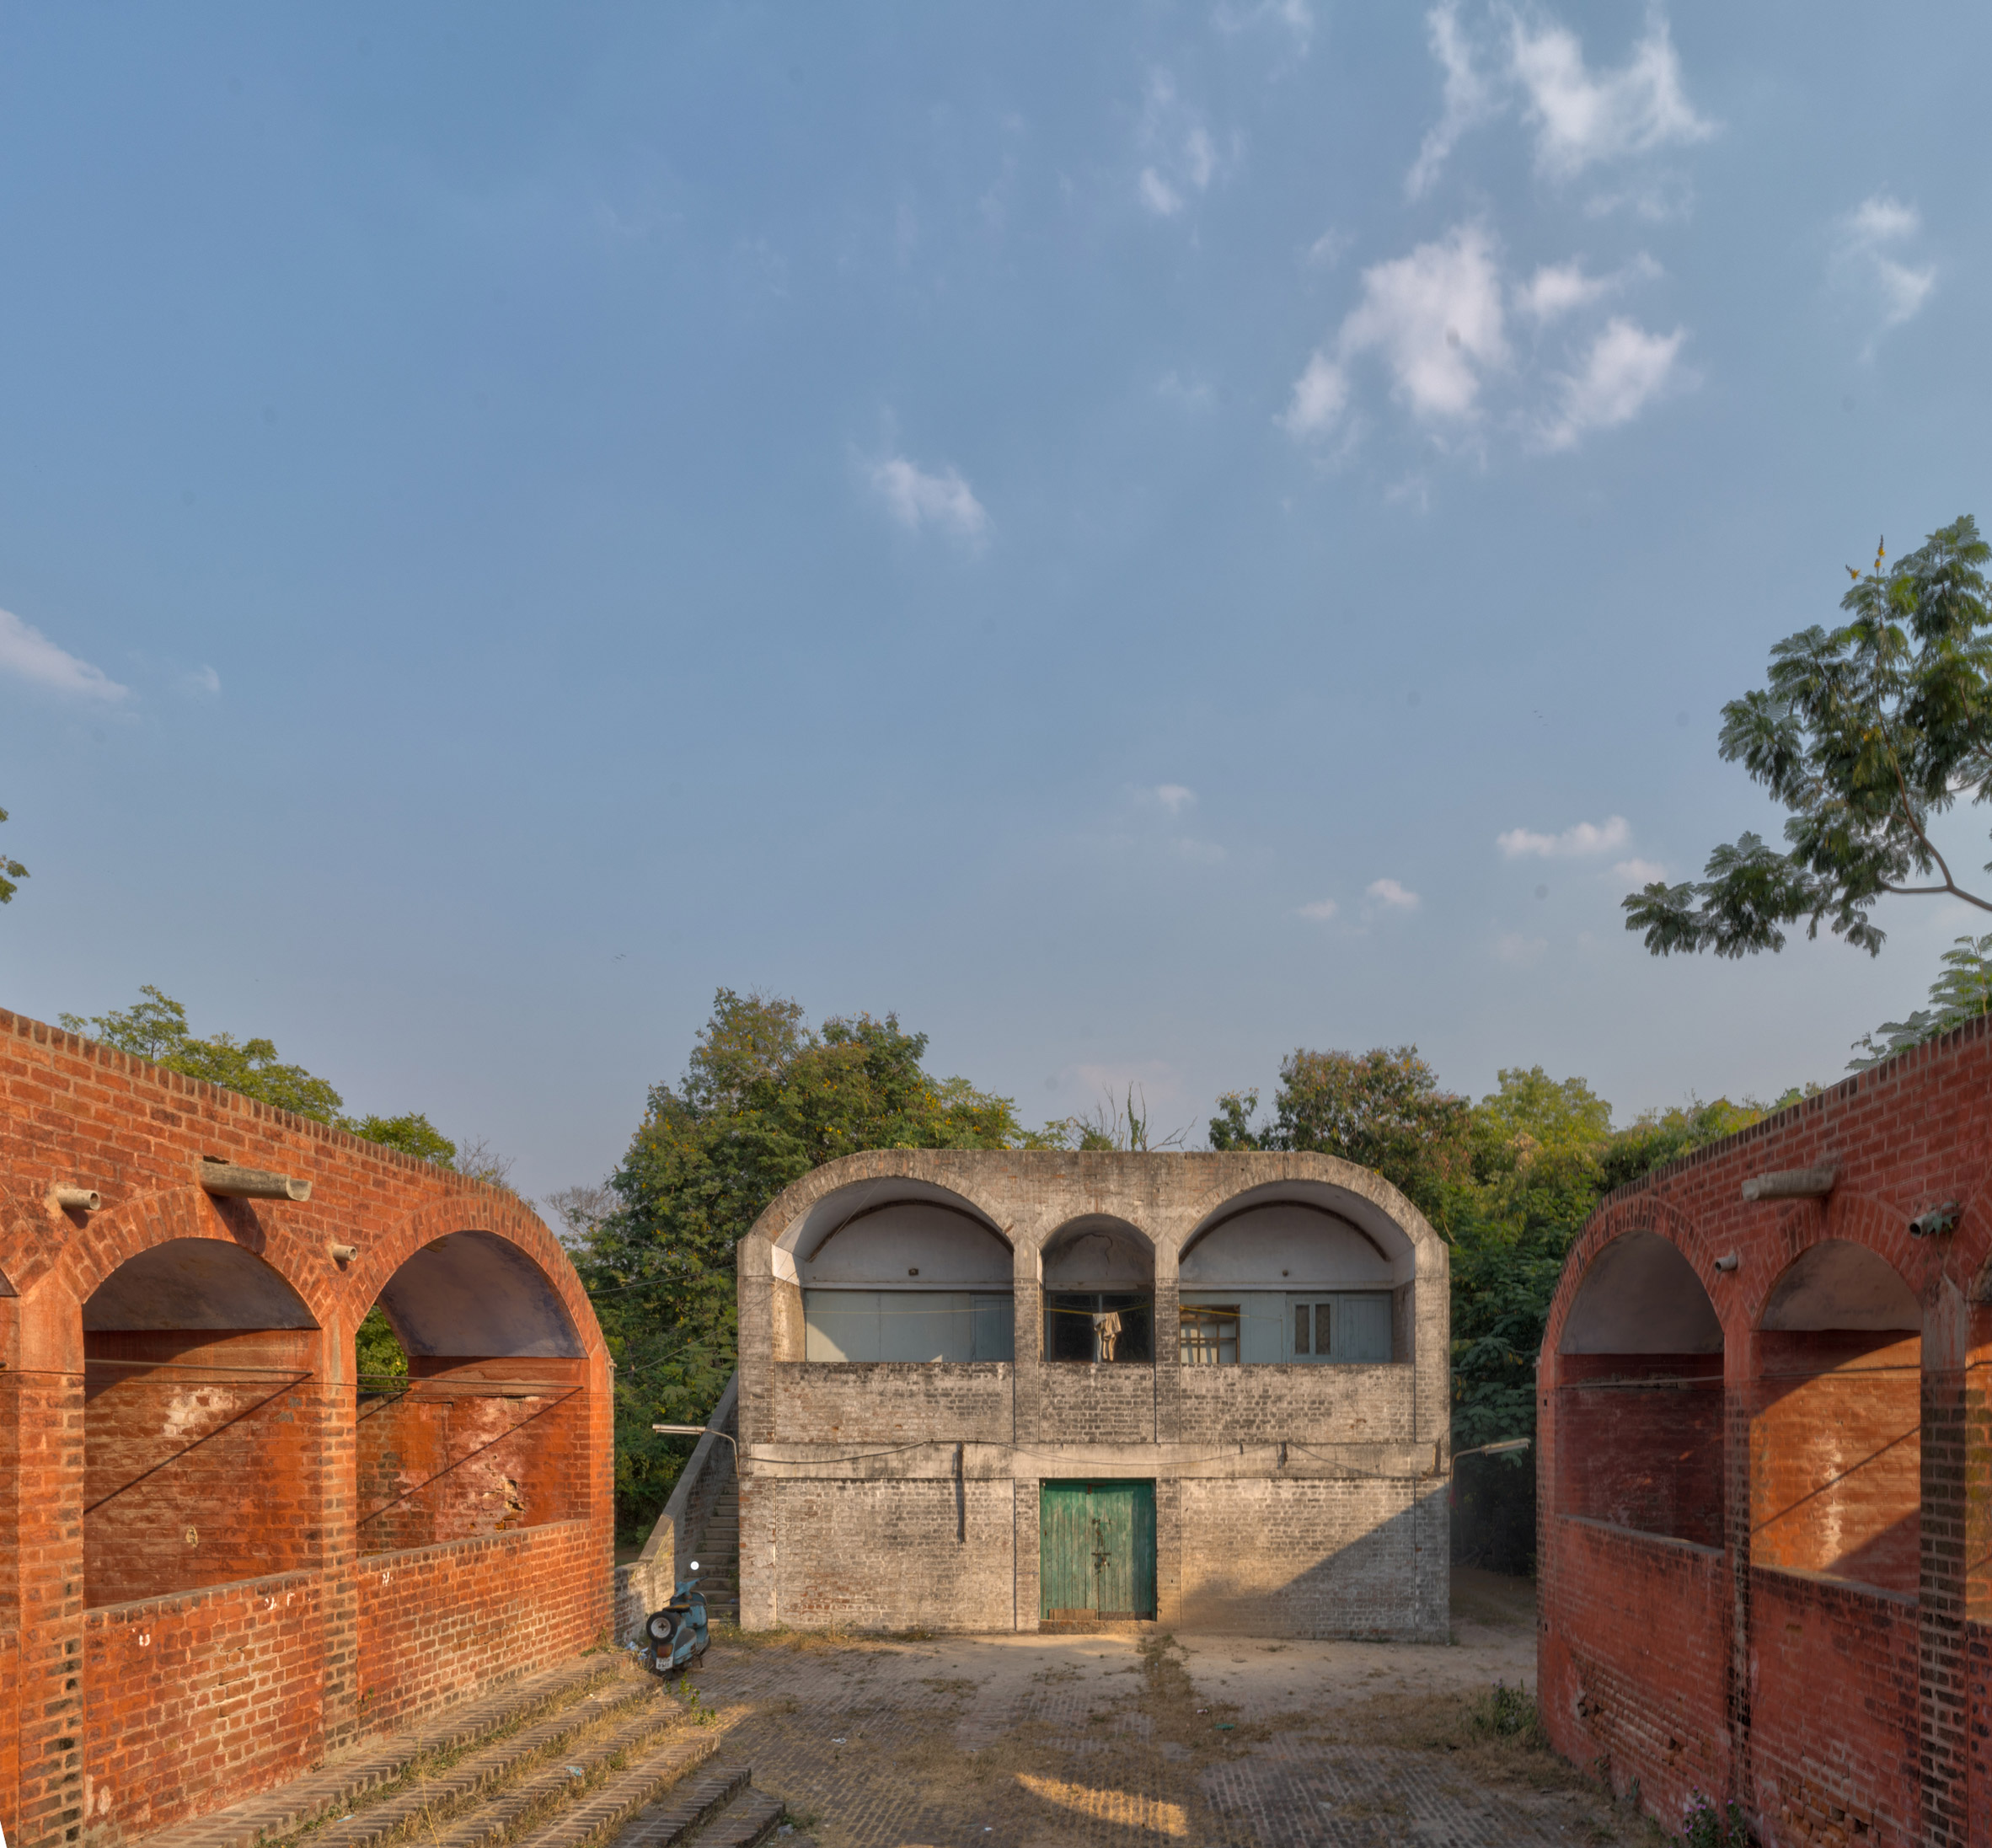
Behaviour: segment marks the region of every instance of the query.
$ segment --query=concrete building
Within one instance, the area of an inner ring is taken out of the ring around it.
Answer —
[[[1572,1250],[1548,1323],[1539,1367],[1540,1695],[1555,1744],[1673,1825],[1691,1789],[1741,1802],[1764,1844],[1992,1844],[1992,1020],[1982,1019],[1680,1160],[1606,1201]]]
[[[591,1646],[611,1622],[613,1455],[607,1354],[584,1291],[556,1240],[518,1197],[32,1020],[0,1012],[0,1817],[15,1848],[118,1843],[212,1813],[496,1680],[560,1663]],[[355,1330],[378,1301],[408,1353],[407,1377],[356,1378]]]
[[[1411,1203],[1374,1172],[1320,1155],[894,1151],[854,1155],[814,1171],[770,1205],[739,1249],[739,1492],[742,1626],[1018,1630],[1126,1619],[1271,1635],[1446,1639],[1448,1621],[1448,1308],[1446,1250]]]

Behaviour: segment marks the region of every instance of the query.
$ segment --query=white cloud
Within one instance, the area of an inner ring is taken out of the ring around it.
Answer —
[[[1425,137],[1406,183],[1414,199],[1428,190],[1460,138],[1472,128],[1517,106],[1534,132],[1537,169],[1561,182],[1600,163],[1627,160],[1706,139],[1715,126],[1696,113],[1686,96],[1679,60],[1664,15],[1657,7],[1649,13],[1647,29],[1622,67],[1594,72],[1588,67],[1578,37],[1545,13],[1498,4],[1482,12],[1487,27],[1505,24],[1504,35],[1485,33],[1477,49],[1457,0],[1444,0],[1427,16],[1428,43],[1443,75],[1442,116]]]
[[[1544,324],[1589,306],[1633,281],[1651,279],[1660,276],[1659,266],[1643,254],[1620,271],[1596,277],[1585,272],[1580,258],[1563,264],[1540,265],[1529,281],[1512,292],[1517,309]]]
[[[1506,857],[1580,857],[1616,850],[1626,845],[1631,837],[1630,825],[1625,817],[1614,815],[1601,824],[1579,822],[1554,836],[1518,828],[1498,835],[1497,844]]]
[[[1143,204],[1157,217],[1172,217],[1182,209],[1183,199],[1152,167],[1143,169],[1138,182]]]
[[[1700,141],[1713,134],[1713,125],[1697,115],[1685,97],[1678,60],[1664,15],[1657,9],[1649,15],[1647,31],[1622,69],[1594,75],[1587,68],[1580,41],[1569,30],[1543,16],[1532,23],[1514,13],[1509,19],[1509,67],[1526,94],[1525,114],[1536,131],[1536,164],[1556,179],[1571,179],[1593,164]]]
[[[1420,895],[1410,891],[1395,879],[1381,878],[1372,882],[1366,889],[1367,896],[1375,903],[1393,908],[1415,911],[1421,904]]]
[[[1338,913],[1339,908],[1336,901],[1325,899],[1307,903],[1298,908],[1298,915],[1312,921],[1323,922],[1332,920]]]
[[[1839,220],[1834,261],[1840,281],[1866,297],[1881,319],[1877,335],[1910,320],[1920,310],[1936,285],[1935,265],[1911,266],[1896,254],[1903,245],[1921,235],[1920,212],[1884,192],[1874,194]]]
[[[1178,857],[1196,864],[1214,865],[1224,861],[1228,858],[1226,849],[1218,844],[1182,837],[1171,843],[1170,850]]]
[[[1631,884],[1641,887],[1665,879],[1665,869],[1663,865],[1641,858],[1635,857],[1614,864],[1612,870],[1614,874]]]
[[[1318,237],[1308,248],[1304,260],[1310,267],[1332,268],[1347,251],[1353,240],[1351,234],[1332,227]]]
[[[1500,960],[1516,966],[1527,966],[1540,959],[1548,948],[1547,939],[1539,936],[1531,937],[1521,933],[1507,933],[1498,938],[1495,945],[1495,954]]]
[[[56,692],[113,703],[127,698],[129,689],[109,678],[99,668],[66,651],[33,627],[9,612],[0,610],[0,671]]]
[[[987,512],[958,471],[950,465],[938,474],[926,471],[906,458],[895,456],[872,464],[870,472],[870,484],[892,516],[911,531],[931,523],[973,544],[986,538],[991,525]]]
[[[205,665],[197,670],[189,672],[185,678],[185,683],[190,691],[212,697],[218,697],[222,689],[222,683],[217,672],[210,665]]]
[[[1649,333],[1628,319],[1614,316],[1594,340],[1578,370],[1560,380],[1559,409],[1543,430],[1544,440],[1551,449],[1568,448],[1590,431],[1610,428],[1631,420],[1670,382],[1685,334],[1682,328],[1665,335]]]
[[[1427,35],[1432,54],[1444,70],[1443,110],[1440,121],[1425,135],[1417,159],[1406,177],[1406,192],[1415,200],[1428,190],[1460,137],[1496,110],[1492,87],[1478,70],[1461,27],[1458,0],[1444,0],[1427,16]]]
[[[1348,402],[1349,385],[1346,372],[1323,352],[1316,351],[1294,385],[1289,406],[1278,420],[1295,438],[1304,438],[1325,432],[1338,422]]]
[[[1196,801],[1195,793],[1186,786],[1172,784],[1164,784],[1155,787],[1153,793],[1156,800],[1173,816],[1179,814],[1182,809]]]
[[[1156,388],[1158,395],[1185,410],[1201,411],[1210,410],[1215,403],[1215,393],[1207,382],[1186,379],[1178,372],[1172,370],[1159,381]]]

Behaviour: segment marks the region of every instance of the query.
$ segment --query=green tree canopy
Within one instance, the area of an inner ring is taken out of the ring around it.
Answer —
[[[1711,854],[1702,881],[1650,884],[1623,901],[1628,924],[1654,954],[1711,950],[1729,957],[1784,946],[1784,927],[1804,920],[1815,938],[1821,925],[1875,954],[1885,936],[1871,916],[1880,896],[1946,894],[1989,912],[1992,901],[1962,887],[1930,835],[1930,821],[1959,801],[1992,801],[1992,645],[1984,566],[1992,551],[1965,515],[1885,570],[1882,550],[1867,574],[1848,567],[1853,582],[1840,603],[1851,619],[1831,631],[1815,624],[1773,648],[1769,686],[1726,704],[1719,747],[1789,811],[1782,854],[1750,832]]]
[[[0,903],[9,903],[18,890],[18,881],[29,877],[28,870],[22,863],[0,854]],[[0,808],[0,824],[8,820],[8,812]]]
[[[626,1535],[640,1535],[660,1510],[686,1454],[686,1441],[656,1437],[653,1422],[697,1422],[709,1414],[736,1363],[734,1246],[781,1189],[827,1160],[867,1149],[1011,1148],[1025,1143],[1009,1100],[980,1091],[961,1078],[935,1079],[923,1068],[927,1036],[903,1031],[895,1015],[829,1020],[813,1030],[795,1001],[720,988],[679,1084],[653,1088],[643,1121],[611,1183],[615,1208],[576,1214],[569,1221],[575,1256],[618,1364],[616,1399],[618,1519]]]
[[[1256,1090],[1221,1096],[1208,1133],[1213,1150],[1262,1149],[1325,1152],[1374,1169],[1397,1186],[1437,1225],[1445,1219],[1448,1190],[1465,1176],[1470,1162],[1468,1101],[1441,1090],[1434,1071],[1411,1045],[1357,1053],[1297,1049],[1282,1065],[1272,1122],[1261,1128],[1252,1127],[1259,1101]]]
[[[1992,933],[1977,938],[1959,936],[1941,958],[1942,969],[1929,991],[1929,1006],[1912,1011],[1904,1021],[1889,1021],[1855,1044],[1849,1069],[1866,1069],[1910,1047],[1933,1039],[1992,1010]]]

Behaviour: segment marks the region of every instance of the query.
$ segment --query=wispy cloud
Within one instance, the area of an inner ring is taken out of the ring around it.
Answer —
[[[1617,850],[1627,844],[1631,838],[1630,824],[1624,817],[1614,815],[1598,825],[1582,821],[1554,835],[1518,828],[1500,833],[1496,844],[1507,858],[1540,857],[1582,857]]]
[[[1412,911],[1419,908],[1422,902],[1419,895],[1409,890],[1394,878],[1380,878],[1372,882],[1366,889],[1366,895],[1375,903],[1389,908]]]
[[[209,697],[218,697],[222,690],[222,682],[217,672],[210,665],[204,665],[184,676],[184,684],[189,691]]]
[[[1194,791],[1186,786],[1175,784],[1163,784],[1154,787],[1153,793],[1154,798],[1172,817],[1178,815],[1186,807],[1194,804],[1197,799]]]
[[[1550,449],[1569,448],[1590,431],[1614,427],[1632,420],[1673,380],[1685,330],[1679,328],[1668,335],[1650,333],[1628,319],[1614,316],[1593,342],[1577,370],[1558,380],[1558,406],[1544,427],[1543,440]]]
[[[1648,884],[1664,880],[1667,869],[1661,864],[1637,857],[1634,857],[1614,864],[1612,869],[1613,873],[1632,885],[1642,887]]]
[[[1420,420],[1459,422],[1475,415],[1485,373],[1507,367],[1510,356],[1505,334],[1502,289],[1491,238],[1479,225],[1465,223],[1437,242],[1418,245],[1406,256],[1375,265],[1363,272],[1363,297],[1343,320],[1332,349],[1315,351],[1296,383],[1282,422],[1297,437],[1314,436],[1331,428],[1346,410],[1350,393],[1350,362],[1372,351],[1380,356],[1391,378],[1393,393]]]
[[[1232,35],[1255,26],[1270,26],[1287,34],[1297,55],[1304,58],[1310,50],[1315,23],[1309,0],[1259,0],[1256,5],[1220,4],[1213,14],[1213,23],[1219,31]]]
[[[950,465],[937,473],[926,470],[904,457],[894,456],[871,464],[869,474],[871,486],[892,517],[913,532],[932,525],[974,545],[980,544],[990,532],[991,522],[984,507],[957,470]]]
[[[1921,236],[1920,212],[1885,192],[1877,192],[1841,217],[1837,225],[1833,266],[1842,286],[1865,298],[1869,309],[1878,316],[1879,324],[1865,352],[1870,357],[1881,335],[1913,319],[1921,309],[1935,287],[1937,274],[1934,265],[1914,265],[1903,260],[1900,253]]]
[[[1494,953],[1498,959],[1518,967],[1527,966],[1539,961],[1548,949],[1547,939],[1517,932],[1503,934],[1497,939],[1494,947]]]
[[[1338,915],[1339,907],[1333,899],[1324,899],[1304,904],[1298,908],[1298,916],[1319,923],[1331,921]]]
[[[8,611],[0,610],[0,671],[56,692],[109,703],[119,702],[128,697],[129,689],[109,678],[100,669],[61,648],[36,629]]]
[[[1660,275],[1659,266],[1644,254],[1620,269],[1603,276],[1592,276],[1585,271],[1581,259],[1539,267],[1529,281],[1511,292],[1516,309],[1544,326],[1595,303],[1636,280],[1650,280]]]
[[[1172,73],[1159,68],[1152,72],[1146,89],[1138,140],[1147,158],[1137,179],[1137,191],[1143,205],[1154,217],[1167,218],[1179,215],[1193,199],[1207,192],[1225,163],[1216,142],[1201,114],[1181,100]]]
[[[1656,7],[1626,62],[1615,69],[1592,70],[1577,35],[1544,11],[1499,4],[1468,12],[1457,0],[1444,0],[1427,16],[1428,43],[1443,76],[1441,117],[1426,136],[1405,184],[1414,199],[1429,191],[1459,140],[1474,127],[1513,110],[1533,133],[1536,169],[1554,181],[1568,182],[1597,166],[1632,160],[1707,139],[1716,130],[1689,103],[1665,14]]]

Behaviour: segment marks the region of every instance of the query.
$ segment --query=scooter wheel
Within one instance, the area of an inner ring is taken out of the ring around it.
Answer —
[[[668,1611],[659,1611],[648,1619],[646,1627],[649,1636],[662,1649],[667,1649],[677,1633],[679,1624],[677,1615]]]

